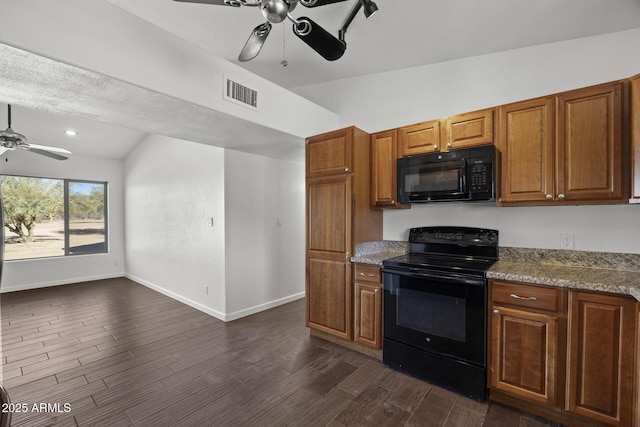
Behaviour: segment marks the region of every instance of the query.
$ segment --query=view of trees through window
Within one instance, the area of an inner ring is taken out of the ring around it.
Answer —
[[[5,260],[9,260],[106,252],[106,183],[16,176],[0,176],[0,187],[4,212],[4,240]]]

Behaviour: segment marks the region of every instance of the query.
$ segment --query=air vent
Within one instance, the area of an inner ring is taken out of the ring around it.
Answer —
[[[226,86],[224,99],[252,109],[257,110],[257,102],[258,92],[255,90],[247,87],[229,79],[225,79],[226,83]]]

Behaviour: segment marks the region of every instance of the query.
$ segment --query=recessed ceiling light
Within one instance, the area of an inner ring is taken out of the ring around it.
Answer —
[[[78,133],[74,130],[68,129],[69,130],[65,130],[64,133],[68,136],[76,136],[77,134]]]

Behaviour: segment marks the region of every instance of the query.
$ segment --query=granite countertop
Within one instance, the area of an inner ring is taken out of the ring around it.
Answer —
[[[542,264],[502,261],[498,261],[487,271],[487,277],[520,283],[544,285],[584,290],[606,292],[633,296],[636,300],[640,301],[640,272],[600,268]]]
[[[377,241],[375,242],[369,242],[358,244],[356,246],[356,254],[351,258],[351,262],[367,264],[378,265],[382,266],[382,262],[383,260],[406,254],[409,250],[409,246],[408,242],[396,241]]]
[[[486,274],[488,278],[500,279],[514,282],[552,286],[629,295],[640,301],[640,254],[609,253],[597,252],[500,247],[500,260],[493,265]]]
[[[640,301],[640,254],[631,254],[520,248],[500,247],[500,259],[487,272],[487,278],[506,280],[518,283],[542,285],[629,295]],[[352,262],[376,265],[382,265],[383,260],[408,253],[409,247],[408,242],[386,241],[369,242],[356,245],[356,255],[351,258]]]

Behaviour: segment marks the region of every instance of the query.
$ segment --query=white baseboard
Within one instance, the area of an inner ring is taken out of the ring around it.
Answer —
[[[130,274],[125,273],[125,277],[126,277],[133,281],[156,291],[164,295],[181,302],[191,307],[217,318],[221,320],[225,321],[225,317],[224,313],[220,312],[183,296],[172,291],[170,291],[160,286]]]
[[[289,296],[258,305],[248,308],[237,311],[232,313],[226,314],[226,321],[231,321],[263,311],[285,304],[291,302],[301,299],[305,297],[305,291],[300,293],[294,294]]]
[[[305,292],[303,292],[244,309],[228,314],[218,311],[157,285],[135,276],[128,274],[124,274],[127,278],[160,293],[183,303],[223,321],[228,322],[282,305],[305,297]]]
[[[120,272],[118,273],[114,273],[102,275],[79,277],[71,279],[61,280],[46,282],[28,284],[8,287],[4,285],[0,285],[0,294],[21,291],[44,288],[48,287],[61,286],[76,283],[86,282],[98,280],[118,278],[121,277],[125,277],[125,272]]]

